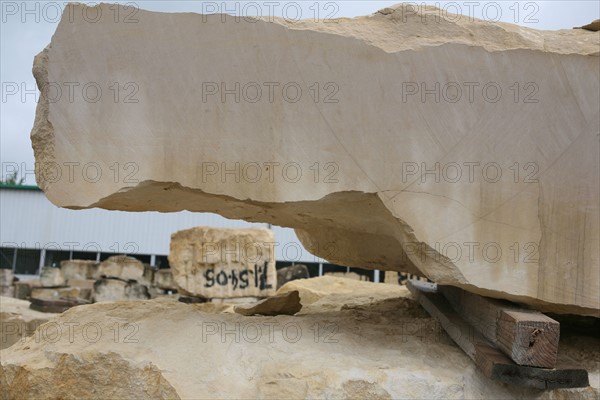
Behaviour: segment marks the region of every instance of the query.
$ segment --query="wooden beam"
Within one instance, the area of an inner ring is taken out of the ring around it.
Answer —
[[[477,295],[455,287],[439,285],[438,291],[447,298],[454,309],[470,324],[480,331],[483,335],[487,339],[516,363],[520,365],[548,368],[555,368],[560,334],[560,323],[538,311],[521,308],[507,301],[492,299]]]
[[[587,371],[583,369],[551,369],[523,366],[518,365],[500,351],[476,329],[458,314],[444,297],[440,294],[435,292],[435,284],[416,281],[409,281],[406,286],[432,317],[436,318],[448,334],[475,363],[488,378],[508,384],[544,389],[587,387],[589,383]]]

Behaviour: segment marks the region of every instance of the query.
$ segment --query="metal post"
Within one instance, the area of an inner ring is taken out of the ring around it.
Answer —
[[[323,263],[320,262],[319,264],[318,275],[319,276],[323,276]]]
[[[41,273],[42,268],[44,267],[46,254],[46,249],[41,249],[39,266],[38,269],[37,275],[40,275]]]
[[[374,270],[374,281],[375,283],[379,283],[380,281],[380,271],[378,270]]]
[[[150,266],[154,267],[156,263],[156,255],[152,254],[150,257]]]
[[[16,271],[17,253],[17,247],[15,247],[13,256],[12,269],[13,273],[17,272]]]

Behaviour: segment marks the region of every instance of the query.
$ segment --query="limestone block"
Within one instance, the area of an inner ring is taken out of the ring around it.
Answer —
[[[266,297],[275,293],[277,281],[275,265],[275,237],[271,230],[263,228],[243,229],[196,227],[174,233],[171,238],[169,262],[175,283],[184,293],[209,298]]]
[[[96,280],[92,279],[87,279],[70,278],[67,282],[67,286],[75,288],[84,289],[88,289],[93,290],[93,287]]]
[[[215,15],[178,14],[137,11],[135,24],[116,23],[109,17],[90,23],[87,15],[128,13],[124,6],[72,4],[63,16],[49,46],[36,57],[33,69],[38,86],[97,83],[104,94],[93,102],[80,95],[75,99],[42,89],[31,137],[37,165],[63,166],[62,177],[68,176],[67,164],[94,165],[103,173],[96,181],[79,170],[78,179],[56,179],[47,168],[36,168],[37,182],[54,204],[75,209],[96,207],[114,210],[170,212],[184,210],[219,213],[225,217],[292,227],[308,250],[338,265],[421,274],[440,284],[455,285],[476,293],[526,303],[542,310],[600,316],[600,142],[600,73],[598,69],[599,34],[585,29],[550,31],[456,16],[433,7],[392,6],[368,16],[325,22],[313,19],[293,21],[272,17],[244,19]],[[128,95],[128,101],[115,101],[115,83]],[[115,165],[124,173],[115,178]]]
[[[15,289],[14,291],[14,286],[0,286],[0,296],[9,297],[14,297]]]
[[[96,261],[88,260],[63,260],[60,264],[60,268],[62,271],[63,275],[66,280],[75,279],[89,279],[96,275],[96,269],[98,268],[98,264]]]
[[[268,316],[283,315],[294,315],[302,309],[299,293],[297,290],[279,294],[278,294],[255,303],[234,306],[234,312],[245,316],[262,315]]]
[[[64,277],[60,268],[48,267],[42,267],[40,274],[40,282],[43,287],[53,287],[64,286],[66,282]]]
[[[370,280],[368,276],[363,275],[353,272],[328,272],[323,275],[330,276],[339,277],[341,278],[357,280],[368,281]]]
[[[396,271],[386,271],[385,274],[384,283],[389,284],[397,284],[399,283],[399,279],[398,272]]]
[[[31,294],[31,285],[27,282],[15,282],[14,287],[14,297],[18,299],[22,299],[23,300],[28,298]]]
[[[96,281],[95,283],[92,297],[94,302],[117,301],[128,300],[149,299],[150,295],[147,287],[136,282],[129,282],[119,279],[102,278]]]
[[[31,292],[31,297],[41,299],[47,300],[70,299],[78,299],[90,300],[92,291],[90,288],[68,287],[64,287],[60,288],[33,288]]]
[[[144,263],[144,271],[143,275],[139,280],[138,278],[138,282],[148,287],[150,287],[153,285],[155,272],[157,271],[157,267],[153,267],[148,264]]]
[[[12,270],[13,269],[1,268],[0,269],[0,286],[10,286],[13,284],[14,274]]]
[[[100,263],[96,271],[95,278],[99,278],[103,276],[123,279],[124,280],[140,280],[144,274],[144,266],[142,262],[133,257],[119,255],[117,256],[112,256]]]

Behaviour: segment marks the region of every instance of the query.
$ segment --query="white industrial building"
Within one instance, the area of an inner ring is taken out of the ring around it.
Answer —
[[[72,210],[55,207],[37,186],[0,185],[0,268],[12,268],[17,276],[38,274],[42,266],[58,265],[62,259],[88,259],[101,261],[112,255],[125,254],[133,256],[148,264],[161,268],[167,267],[171,233],[198,226],[242,228],[259,226],[273,229],[276,241],[275,250],[278,267],[299,263],[307,265],[312,276],[331,271],[348,271],[346,267],[335,266],[311,254],[303,247],[292,229],[228,219],[212,213],[197,213],[185,211],[173,213],[147,212],[124,212],[99,209]],[[377,279],[372,271],[353,269],[353,271]]]

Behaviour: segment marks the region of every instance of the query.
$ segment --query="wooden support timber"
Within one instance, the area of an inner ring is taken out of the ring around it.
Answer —
[[[512,385],[531,387],[541,389],[547,389],[585,387],[589,385],[588,375],[585,369],[550,369],[518,365],[497,348],[476,329],[467,322],[459,313],[455,311],[447,300],[438,292],[435,284],[415,281],[408,281],[407,286],[423,307],[438,321],[448,334],[475,363],[488,378]]]
[[[450,303],[454,309],[471,325],[475,328],[487,339],[516,363],[520,365],[548,368],[555,368],[560,332],[560,323],[538,311],[521,308],[509,302],[480,296],[455,287],[439,285],[438,290]]]

